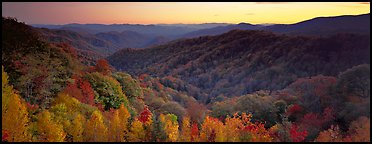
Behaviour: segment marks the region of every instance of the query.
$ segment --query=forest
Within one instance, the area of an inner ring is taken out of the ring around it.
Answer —
[[[235,30],[216,36],[205,36],[196,38],[175,40],[168,43],[144,49],[122,49],[105,59],[100,56],[90,56],[69,43],[45,38],[45,33],[14,18],[2,17],[2,142],[9,142],[370,142],[370,35],[348,34],[338,34],[327,37],[305,36],[288,36],[265,31]]]

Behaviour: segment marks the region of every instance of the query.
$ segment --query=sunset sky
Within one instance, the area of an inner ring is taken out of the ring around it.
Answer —
[[[268,23],[287,24],[294,23],[320,16],[329,16],[350,15],[365,14],[370,12],[370,6],[369,2],[313,2],[309,3],[301,2],[294,3],[284,2],[233,2],[229,3],[223,2],[204,2],[200,3],[194,2],[109,2],[105,3],[99,2],[92,2],[90,3],[82,2],[2,2],[2,16],[10,16],[15,17],[20,21],[30,24],[58,24],[79,23],[84,24],[89,23],[112,24],[114,23],[119,24],[127,23],[132,24],[169,24],[182,23],[186,24],[207,23],[217,22],[220,23],[237,23],[244,22],[254,24]]]

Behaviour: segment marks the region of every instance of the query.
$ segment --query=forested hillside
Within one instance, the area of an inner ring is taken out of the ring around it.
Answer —
[[[104,32],[93,34],[86,32],[67,29],[67,30],[54,29],[38,28],[32,28],[36,31],[41,34],[39,35],[48,42],[55,43],[65,43],[70,45],[76,48],[78,54],[83,58],[83,63],[86,65],[95,65],[96,60],[104,58],[123,48],[143,48],[164,43],[170,40],[170,39],[160,36],[152,36],[146,35],[131,31],[115,32],[116,31],[108,32]]]
[[[191,90],[187,87],[178,90],[185,91],[194,96],[200,101],[205,103],[209,103],[210,99],[220,95],[229,97],[247,94],[259,90],[279,90],[284,88],[299,78],[315,76],[321,74],[328,76],[337,76],[340,72],[357,65],[370,63],[370,36],[350,34],[339,34],[324,38],[314,37],[293,36],[279,35],[264,31],[250,31],[234,30],[227,33],[216,36],[210,36],[174,41],[165,45],[158,46],[146,49],[124,49],[108,57],[108,62],[119,70],[127,71],[132,74],[139,74],[146,73],[154,76],[163,77],[173,77],[184,81],[200,89],[204,95],[193,95]]]

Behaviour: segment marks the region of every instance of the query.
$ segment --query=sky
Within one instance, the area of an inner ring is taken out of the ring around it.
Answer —
[[[186,24],[211,23],[232,23],[236,24],[242,22],[254,24],[290,24],[322,16],[356,15],[370,13],[370,2],[88,2],[2,2],[2,16],[7,16],[16,17],[18,20],[27,24],[61,24],[78,23],[85,24],[89,23],[108,24],[177,24],[181,23]]]

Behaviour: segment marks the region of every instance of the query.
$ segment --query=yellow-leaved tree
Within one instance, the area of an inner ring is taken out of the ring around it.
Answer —
[[[238,142],[240,141],[239,136],[240,138],[240,131],[239,131],[243,126],[241,118],[236,112],[233,116],[234,117],[230,117],[228,116],[225,120],[225,131],[227,132],[226,135],[226,141],[231,142]]]
[[[69,131],[72,136],[72,141],[75,142],[83,142],[84,140],[83,134],[85,126],[86,120],[84,116],[80,114],[77,114],[72,122],[72,123],[69,128]]]
[[[191,140],[191,132],[190,117],[186,116],[184,116],[182,121],[182,125],[181,130],[179,141],[184,142],[190,142]]]
[[[63,129],[63,126],[59,124],[58,124],[52,120],[52,114],[47,110],[46,110],[39,114],[37,124],[37,131],[39,135],[38,141],[43,142],[63,142],[66,136],[66,134]]]
[[[177,141],[179,133],[178,129],[179,125],[178,126],[177,116],[173,114],[168,114],[166,115],[160,114],[159,118],[162,123],[164,124],[164,128],[163,128],[167,136],[167,141],[173,142]]]
[[[96,110],[97,111],[94,111],[91,117],[87,123],[83,133],[84,133],[85,139],[85,141],[90,142],[103,142],[108,141],[108,132],[107,128],[104,123],[102,113],[101,115],[100,111]]]
[[[216,118],[211,117],[207,116],[206,117],[201,127],[201,131],[200,136],[201,141],[213,142],[217,141],[220,142],[225,140],[224,126],[223,123]]]
[[[16,94],[12,86],[8,84],[8,76],[3,67],[2,68],[2,130],[5,130],[9,135],[7,141],[12,142],[24,142],[31,141],[31,135],[28,130],[28,125],[29,121],[27,109],[25,105],[25,102],[23,101],[22,100],[18,94]]]
[[[128,141],[135,142],[139,142],[144,141],[145,137],[145,133],[143,125],[138,119],[135,119],[132,123],[130,129],[130,131],[128,137]]]
[[[128,126],[128,119],[130,118],[130,114],[124,105],[122,103],[118,110],[115,110],[112,117],[110,122],[109,133],[109,141],[118,142],[122,142],[126,141],[126,137],[128,132],[127,124]]]

